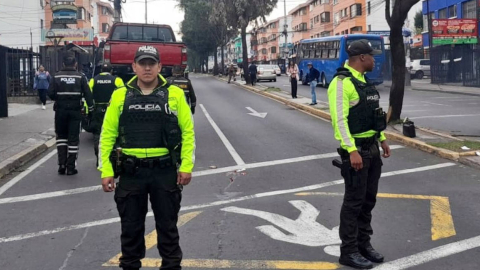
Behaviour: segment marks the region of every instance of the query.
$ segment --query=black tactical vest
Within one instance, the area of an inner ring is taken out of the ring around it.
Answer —
[[[110,74],[99,74],[101,75],[97,75],[94,79],[93,94],[93,98],[95,102],[95,104],[104,104],[108,103],[116,87],[115,83],[116,77]]]
[[[348,77],[350,78],[359,96],[359,103],[349,109],[348,123],[349,129],[351,134],[357,134],[372,130],[381,131],[385,128],[380,128],[381,130],[377,130],[379,125],[377,121],[379,121],[375,114],[377,109],[380,108],[379,99],[380,101],[380,95],[374,84],[369,83],[368,79],[366,78],[367,83],[364,83],[354,78],[350,71],[344,68],[339,68],[334,76],[335,77],[340,76],[341,79]]]
[[[169,79],[169,83],[173,85],[177,86],[183,90],[188,104],[191,105],[190,98],[190,88],[191,84],[190,80],[180,76],[181,77],[170,77]]]
[[[119,143],[122,148],[167,148],[171,150],[178,146],[181,142],[181,132],[178,123],[178,119],[176,115],[171,112],[168,103],[168,85],[160,88],[149,95],[143,95],[134,89],[128,88],[127,89],[123,110],[119,122]]]

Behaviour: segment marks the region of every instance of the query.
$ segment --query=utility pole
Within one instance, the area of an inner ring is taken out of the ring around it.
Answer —
[[[121,20],[121,8],[122,0],[113,0],[114,4],[114,23],[122,21]]]
[[[148,24],[147,17],[147,0],[145,0],[145,24]]]
[[[286,4],[286,0],[284,0],[284,34],[285,38],[284,43],[284,48],[285,64],[284,62],[285,69],[286,69],[288,58],[288,50],[287,43],[288,39],[287,37],[288,33],[287,14]]]

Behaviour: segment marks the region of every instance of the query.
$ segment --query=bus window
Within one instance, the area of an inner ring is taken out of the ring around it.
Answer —
[[[337,51],[339,50],[335,49],[329,49],[329,53],[328,58],[331,59],[336,59],[337,57]]]
[[[369,43],[370,43],[372,48],[375,50],[379,50],[383,51],[384,49],[382,45],[382,44],[381,40],[375,39],[368,39]],[[347,40],[347,47],[354,41],[356,40],[354,39],[351,39]]]
[[[322,58],[322,56],[321,43],[317,43],[316,45],[315,54],[315,58]]]

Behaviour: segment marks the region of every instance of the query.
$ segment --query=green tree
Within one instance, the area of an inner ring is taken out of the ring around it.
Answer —
[[[240,29],[240,31],[242,42],[242,49],[243,53],[242,58],[244,72],[247,83],[250,83],[250,77],[248,71],[248,51],[246,39],[247,29],[251,22],[256,22],[259,20],[266,21],[265,16],[269,15],[275,7],[278,1],[279,0],[257,0],[253,1],[249,0],[218,0],[218,2],[223,2],[223,5],[218,4],[213,7],[216,11],[216,13],[225,13],[226,21],[227,24],[234,29]]]
[[[386,19],[390,27],[390,43],[392,58],[392,84],[390,92],[388,116],[387,117],[389,123],[400,120],[403,103],[405,84],[406,65],[405,54],[405,49],[402,30],[405,21],[412,6],[416,4],[420,0],[404,0],[400,1],[390,0],[386,0],[385,11],[386,9]],[[394,1],[392,12],[391,12],[391,1]]]
[[[424,27],[423,24],[423,15],[422,11],[418,11],[415,15],[414,20],[414,24],[416,31],[417,34],[421,34],[419,33],[423,32]]]

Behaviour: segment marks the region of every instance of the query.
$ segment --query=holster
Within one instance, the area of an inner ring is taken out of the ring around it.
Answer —
[[[114,177],[115,179],[119,177],[122,172],[122,157],[118,155],[118,154],[115,148],[110,154],[110,161],[112,165],[112,168],[114,173]]]
[[[342,161],[340,167],[341,170],[341,174],[344,179],[347,186],[351,186],[355,188],[359,185],[360,179],[360,172],[355,170],[351,165],[350,160],[350,154],[345,150],[341,148],[338,148],[337,151],[338,152],[340,156]],[[334,167],[339,165],[335,165],[335,163],[338,164],[338,162],[334,162]]]

